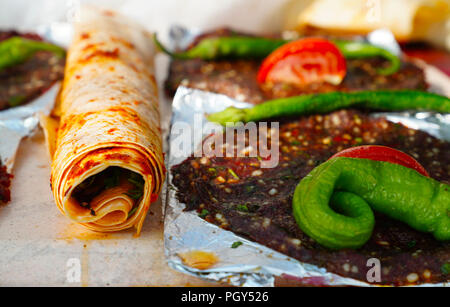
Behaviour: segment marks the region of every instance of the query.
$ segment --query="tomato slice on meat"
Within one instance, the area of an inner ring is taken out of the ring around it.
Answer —
[[[369,159],[371,160],[388,162],[401,165],[415,170],[426,177],[430,177],[428,173],[422,165],[412,157],[405,153],[387,146],[371,145],[362,146],[349,148],[338,153],[330,158],[344,157],[353,158]]]
[[[346,60],[336,45],[326,39],[316,38],[305,38],[285,44],[280,47],[270,54],[263,62],[257,76],[258,83],[264,83],[268,82],[275,83],[290,83],[298,85],[304,85],[319,82],[326,82],[334,84],[338,84],[342,81],[346,74]]]

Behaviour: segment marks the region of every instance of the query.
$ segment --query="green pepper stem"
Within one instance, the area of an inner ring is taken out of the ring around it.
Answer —
[[[232,107],[230,107],[224,110],[224,111],[211,114],[207,116],[208,120],[212,122],[216,122],[219,123],[224,126],[229,126],[235,123],[242,122],[248,122],[247,118],[247,114],[249,110],[250,109],[243,109]]]

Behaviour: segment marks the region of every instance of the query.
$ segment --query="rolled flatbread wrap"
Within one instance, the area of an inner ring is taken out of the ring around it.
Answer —
[[[165,173],[162,149],[157,86],[154,75],[154,59],[155,49],[150,34],[131,21],[111,11],[103,11],[92,8],[84,8],[79,15],[75,27],[74,39],[68,51],[64,82],[59,100],[58,112],[60,116],[56,134],[49,130],[48,136],[55,135],[56,141],[52,158],[51,186],[56,203],[61,212],[72,220],[94,231],[113,232],[135,227],[139,233],[151,203],[155,201],[161,189]],[[55,127],[54,120],[47,120],[45,125],[49,128]]]

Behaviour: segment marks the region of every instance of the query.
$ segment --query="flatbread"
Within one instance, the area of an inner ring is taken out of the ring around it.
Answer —
[[[297,10],[289,10],[287,19],[287,28],[294,28],[301,31],[309,27],[339,33],[349,33],[366,34],[371,31],[381,28],[387,28],[391,30],[398,41],[427,41],[450,51],[450,0],[338,0],[313,0],[310,4]]]
[[[46,129],[49,144],[54,143],[54,152],[50,151],[53,160],[52,165],[51,184],[56,204],[63,214],[72,220],[92,230],[104,232],[112,232],[135,227],[139,233],[151,203],[156,199],[161,189],[165,174],[162,147],[157,86],[154,75],[154,61],[155,49],[151,35],[140,26],[114,12],[101,10],[90,7],[84,7],[78,17],[75,27],[74,39],[68,51],[64,82],[60,97],[59,111],[60,119],[56,134],[48,129],[55,129],[54,119],[40,121]],[[132,198],[126,194],[128,187],[126,182],[103,192],[91,201],[90,208],[83,207],[72,195],[75,188],[90,177],[103,171],[112,166],[123,168],[141,175],[145,183],[143,194],[136,209],[130,214],[133,204]]]

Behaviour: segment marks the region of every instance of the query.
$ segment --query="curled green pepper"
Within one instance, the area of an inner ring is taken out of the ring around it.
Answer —
[[[193,59],[197,58],[205,60],[214,60],[227,58],[230,59],[259,59],[264,58],[281,46],[289,42],[287,40],[235,35],[236,36],[212,37],[203,38],[195,47],[183,52],[170,52],[157,38],[155,33],[154,38],[155,44],[165,53],[174,58],[181,59]],[[332,40],[340,50],[345,58],[349,59],[375,57],[382,57],[390,62],[389,68],[381,68],[376,71],[383,75],[389,75],[395,73],[400,68],[401,64],[399,57],[385,49],[363,42],[358,42],[338,40]]]
[[[24,62],[33,56],[36,52],[41,51],[48,51],[53,53],[60,57],[65,57],[65,50],[58,46],[44,42],[32,40],[16,36],[0,42],[0,70],[20,64]]]
[[[421,175],[414,170],[392,163],[352,158],[334,158],[316,168],[300,182],[295,191],[293,199],[293,214],[300,228],[308,235],[322,245],[331,249],[358,248],[365,244],[370,237],[373,229],[374,219],[371,209],[378,211],[394,219],[404,222],[413,228],[419,231],[433,234],[437,240],[445,241],[450,240],[450,186]]]
[[[351,107],[387,111],[420,110],[434,111],[444,113],[450,113],[450,99],[446,97],[431,93],[411,90],[399,90],[395,91],[363,91],[346,93],[342,92],[335,92],[316,94],[311,94],[271,100],[253,107],[242,109],[230,107],[221,112],[213,113],[208,116],[208,121],[220,123],[225,126],[228,123],[232,123],[258,121],[263,119],[287,116],[297,116],[310,114],[327,113],[339,109]]]
[[[401,61],[399,57],[385,49],[369,44],[363,42],[343,41],[337,40],[333,41],[343,54],[345,58],[349,59],[353,59],[373,57],[382,57],[390,62],[390,66],[386,68],[378,68],[377,72],[382,75],[390,75],[396,72],[400,69],[401,65]]]

